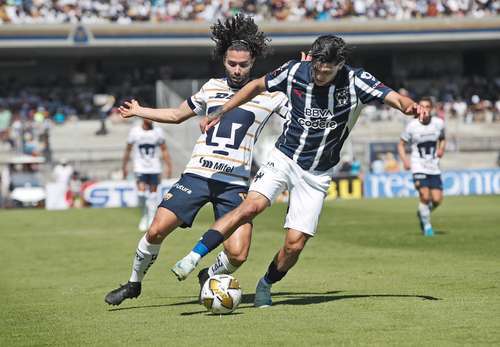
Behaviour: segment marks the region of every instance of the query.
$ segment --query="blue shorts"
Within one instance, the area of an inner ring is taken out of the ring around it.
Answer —
[[[158,186],[160,181],[160,175],[158,174],[146,174],[136,173],[136,178],[137,182],[141,182],[146,184],[150,186]]]
[[[206,203],[211,202],[213,206],[214,216],[216,220],[239,206],[246,196],[248,188],[244,186],[230,184],[196,175],[187,173],[182,175],[180,180],[176,182],[164,197],[159,206],[167,209],[173,212],[183,223],[181,227],[191,227],[194,220],[198,212]]]
[[[413,179],[415,187],[418,191],[421,187],[422,188],[426,187],[430,189],[435,189],[442,190],[443,188],[442,184],[441,175],[437,174],[438,175],[432,175],[421,173],[414,173],[413,175]]]

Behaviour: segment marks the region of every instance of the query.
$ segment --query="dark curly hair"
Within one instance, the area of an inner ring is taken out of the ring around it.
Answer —
[[[271,40],[260,30],[252,18],[238,13],[236,16],[225,19],[225,21],[218,20],[218,22],[211,26],[212,39],[216,44],[213,54],[214,57],[224,57],[228,49],[232,49],[240,51],[248,51],[253,59],[262,56],[266,56],[269,50],[269,44]]]
[[[317,38],[312,45],[310,53],[312,57],[313,62],[327,63],[331,63],[338,64],[342,62],[345,62],[350,52],[350,50],[343,39],[337,36],[333,35],[324,35]]]

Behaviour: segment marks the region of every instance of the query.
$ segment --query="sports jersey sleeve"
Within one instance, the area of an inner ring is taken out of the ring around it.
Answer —
[[[286,119],[289,112],[288,101],[288,99],[284,94],[280,93],[273,97],[273,102],[275,98],[276,104],[276,105],[273,111],[273,114],[275,114],[282,118]]]
[[[297,61],[291,60],[281,66],[273,71],[265,75],[265,80],[266,88],[269,92],[273,92],[280,91],[286,93],[287,87],[287,79],[290,69]]]
[[[206,104],[208,99],[208,95],[206,91],[207,90],[207,86],[210,82],[209,80],[208,82],[204,84],[200,90],[195,94],[188,98],[187,101],[188,105],[191,109],[194,112],[198,115],[203,115],[205,114]]]
[[[155,129],[157,133],[157,144],[160,145],[164,144],[165,142],[165,135],[163,129],[159,128],[155,128]]]
[[[355,70],[355,88],[356,94],[363,104],[365,104],[376,101],[383,104],[384,98],[393,90],[386,86],[372,75],[368,72],[362,69]]]
[[[401,140],[408,143],[411,141],[410,124],[410,122],[406,127],[404,131],[402,132],[400,136]]]
[[[135,133],[135,129],[133,127],[129,133],[127,139],[127,144],[131,145],[135,143],[136,139]]]

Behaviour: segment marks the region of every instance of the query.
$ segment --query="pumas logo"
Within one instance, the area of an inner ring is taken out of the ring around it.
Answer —
[[[335,94],[334,98],[335,97],[336,104],[339,108],[340,107],[347,105],[349,101],[349,92],[347,87],[345,88],[340,88],[336,90]]]
[[[328,128],[333,129],[337,128],[338,125],[336,121],[332,120],[320,119],[307,119],[301,118],[297,121],[301,126],[310,128],[315,129],[326,129]]]
[[[173,196],[173,194],[169,192],[168,192],[164,195],[163,200],[168,200],[172,198]]]
[[[224,172],[229,173],[233,172],[234,168],[234,166],[232,166],[226,163],[209,160],[204,158],[205,157],[200,157],[199,163],[200,163],[202,167],[204,167]]]

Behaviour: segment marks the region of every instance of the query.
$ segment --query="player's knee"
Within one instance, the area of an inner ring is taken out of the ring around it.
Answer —
[[[261,210],[258,204],[253,202],[243,202],[238,209],[242,220],[246,222],[250,222],[256,215],[260,213]]]
[[[148,230],[146,236],[146,238],[148,242],[153,244],[157,244],[162,242],[166,236],[166,235],[158,225],[157,223],[153,223]]]
[[[305,243],[303,242],[286,242],[285,247],[284,245],[284,250],[287,256],[294,256],[292,255],[298,256],[304,248],[305,247]]]

